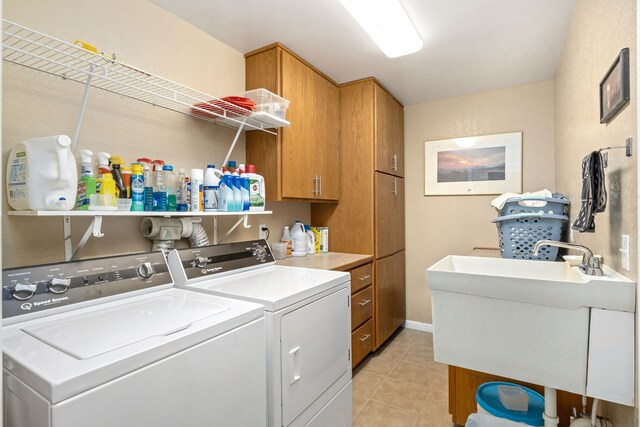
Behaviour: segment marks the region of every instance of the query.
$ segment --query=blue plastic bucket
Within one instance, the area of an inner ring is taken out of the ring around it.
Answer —
[[[542,395],[528,388],[516,384],[505,382],[488,382],[479,386],[476,391],[476,401],[478,406],[478,410],[482,410],[496,417],[503,418],[533,426],[544,426],[544,421],[542,416],[544,411],[544,399]],[[502,385],[519,387],[529,395],[528,411],[515,411],[505,408],[500,401],[498,386]]]

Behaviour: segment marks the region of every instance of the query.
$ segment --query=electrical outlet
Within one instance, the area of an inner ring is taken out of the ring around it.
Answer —
[[[259,234],[259,239],[267,239],[267,233],[268,229],[266,225],[265,224],[261,224],[258,226]]]
[[[621,258],[620,262],[621,264],[621,268],[627,271],[630,271],[630,239],[629,235],[623,234],[621,240],[621,247],[619,250],[621,254]]]

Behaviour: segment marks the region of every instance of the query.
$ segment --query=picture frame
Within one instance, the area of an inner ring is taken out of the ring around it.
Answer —
[[[507,133],[428,141],[425,141],[425,196],[460,195],[482,195],[501,194],[507,192],[522,193],[522,132],[511,132]]]
[[[600,113],[600,124],[608,124],[621,110],[630,100],[629,54],[629,48],[623,48],[620,52],[604,76],[599,85]]]

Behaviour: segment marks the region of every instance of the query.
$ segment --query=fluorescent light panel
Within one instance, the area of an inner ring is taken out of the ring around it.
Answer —
[[[399,0],[339,0],[342,4],[362,27],[388,58],[394,58],[416,52],[423,47],[423,43]]]

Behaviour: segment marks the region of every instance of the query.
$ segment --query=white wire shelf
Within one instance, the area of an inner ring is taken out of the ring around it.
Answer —
[[[90,86],[173,111],[229,127],[247,130],[259,130],[275,134],[273,129],[291,125],[288,121],[266,114],[256,113],[212,96],[152,74],[103,55],[98,54],[7,20],[3,18],[3,60],[83,84],[90,80]]]
[[[110,210],[106,211],[80,211],[76,210],[64,211],[28,211],[30,210],[20,211],[10,210],[6,212],[10,216],[43,217],[84,217],[107,216],[136,217],[146,217],[150,216],[157,217],[179,217],[208,216],[223,217],[221,216],[267,215],[272,214],[272,211],[249,211],[227,212],[201,212],[153,211],[114,211]]]

